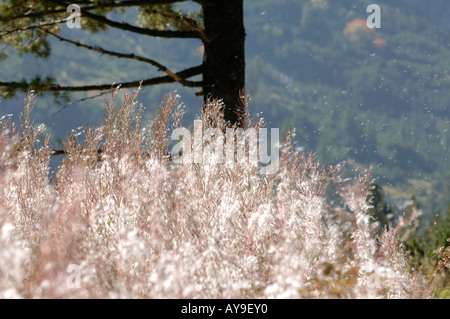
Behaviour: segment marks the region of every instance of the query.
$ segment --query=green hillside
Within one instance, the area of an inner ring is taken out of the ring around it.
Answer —
[[[364,26],[367,17],[366,8],[371,1],[261,1],[248,7],[246,24],[250,36],[247,43],[249,53],[248,86],[252,89],[253,105],[263,111],[266,118],[280,126],[291,125],[297,129],[297,140],[308,150],[316,152],[322,160],[331,163],[346,161],[353,167],[374,167],[376,176],[394,198],[407,198],[414,193],[428,212],[444,209],[450,198],[450,174],[448,141],[450,136],[450,62],[450,31],[438,24],[434,13],[437,8],[430,6],[407,6],[398,2],[380,1],[382,21],[381,29],[371,30]],[[448,9],[448,4],[441,2],[443,15]]]

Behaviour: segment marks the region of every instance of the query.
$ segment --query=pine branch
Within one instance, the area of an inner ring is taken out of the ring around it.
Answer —
[[[50,156],[55,156],[62,155],[66,156],[67,154],[66,150],[62,149],[52,149],[50,152]],[[104,151],[101,149],[97,149],[97,162],[102,162],[102,158],[101,156]],[[172,154],[169,152],[163,154],[165,159],[166,158],[168,161],[172,161]],[[150,156],[150,154],[146,152],[146,156]]]
[[[178,82],[188,87],[197,87],[197,82],[187,81],[173,72],[163,65],[156,61],[145,57],[138,56],[132,53],[130,54],[126,54],[112,51],[97,47],[92,46],[68,39],[49,31],[44,31],[47,33],[55,37],[61,41],[67,42],[79,47],[82,47],[87,49],[119,58],[123,58],[132,59],[150,64],[156,67],[160,70],[164,72],[176,82]]]
[[[111,88],[111,84],[104,84],[102,85],[97,85],[75,86],[54,86],[49,88],[48,91],[56,92],[63,91],[69,91],[73,92],[80,91],[94,91],[107,90]],[[138,87],[142,81],[142,86],[148,86],[175,82],[174,79],[168,76],[164,76],[162,77],[158,77],[145,80],[140,80],[136,81],[126,82],[120,84],[121,88],[131,88]],[[202,73],[202,66],[190,68],[175,74],[180,77],[185,78],[197,75]],[[202,87],[203,83],[200,81],[196,82],[193,82],[191,87]]]
[[[62,149],[52,149],[50,152],[50,156],[67,155],[67,154],[66,150]],[[97,149],[97,156],[98,154],[97,161],[100,162],[102,161],[101,155],[105,152],[101,149]],[[172,161],[172,154],[169,152],[163,154],[166,159],[167,157],[167,160]],[[146,152],[146,156],[150,156],[150,154]]]
[[[62,91],[73,92],[100,91],[110,90],[111,84],[94,85],[76,86],[69,86],[53,85],[47,84],[43,90],[43,91],[56,92],[64,92]],[[148,86],[176,82],[171,76],[164,76],[149,79],[120,83],[121,88],[130,88],[139,87],[142,82],[142,86]],[[201,74],[204,66],[200,65],[195,67],[189,68],[175,74],[179,77],[185,79]],[[29,89],[33,89],[32,85],[28,83],[12,81],[13,82],[6,82],[0,81],[0,87],[15,87],[19,90],[27,91]],[[190,82],[190,87],[201,87],[204,85],[202,81]]]
[[[119,22],[111,20],[101,15],[95,14],[87,11],[102,7],[107,8],[108,4],[92,6],[84,8],[80,8],[80,15],[111,27],[131,32],[155,37],[174,38],[192,38],[197,39],[202,38],[202,29],[197,27],[196,31],[157,30],[138,27],[124,22]],[[162,4],[186,1],[187,0],[178,1],[170,0],[166,1],[158,0],[153,1],[128,1],[109,5],[111,7],[121,7],[134,6],[147,4]],[[54,21],[30,26],[23,28],[19,28],[3,31],[3,36],[14,32],[28,30],[66,22],[71,19],[67,18],[65,19],[59,19]],[[46,12],[25,14],[6,19],[9,21],[22,18],[39,17],[43,15],[47,15],[66,12],[65,8]],[[51,1],[53,2],[66,7],[70,4],[62,1]],[[81,4],[85,2],[75,2]],[[7,20],[1,18],[0,20]]]
[[[189,0],[142,0],[140,1],[113,1],[109,3],[104,3],[95,5],[85,6],[82,10],[92,10],[106,8],[115,8],[132,7],[136,7],[148,5],[171,4],[171,3],[184,2]],[[67,3],[59,1],[51,1],[65,7],[61,9],[48,10],[39,12],[31,12],[29,11],[26,13],[12,17],[4,18],[0,17],[0,21],[2,20],[6,20],[10,21],[23,18],[33,18],[42,17],[46,15],[58,14],[67,12]],[[86,5],[92,4],[92,1],[71,1],[71,4]]]
[[[144,28],[139,27],[131,25],[125,22],[119,22],[111,20],[103,16],[92,13],[80,7],[80,12],[82,16],[93,20],[103,24],[119,29],[145,35],[156,37],[175,38],[201,38],[200,34],[196,31],[175,31],[159,30],[155,30]],[[63,1],[51,0],[53,2],[64,6],[68,6],[70,4]],[[168,2],[161,1],[159,4],[181,2],[179,1],[173,1],[169,0]],[[158,4],[155,0],[155,2],[151,4]],[[76,4],[82,4],[81,2]]]
[[[43,27],[50,26],[67,22],[68,21],[72,19],[67,18],[65,19],[60,19],[52,21],[40,23],[41,24],[32,25],[25,27],[12,29],[10,30],[0,30],[0,41],[2,37],[15,32],[24,31],[35,29],[39,29]]]
[[[144,28],[139,27],[131,25],[125,22],[117,22],[106,18],[106,17],[81,10],[82,16],[110,26],[119,29],[136,33],[155,37],[176,38],[200,38],[200,34],[196,31],[175,31],[159,30],[155,30]]]

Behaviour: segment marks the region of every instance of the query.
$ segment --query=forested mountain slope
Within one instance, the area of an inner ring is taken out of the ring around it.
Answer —
[[[429,1],[403,2],[377,1],[381,8],[381,29],[370,30],[365,26],[367,5],[373,1],[349,1],[261,1],[248,6],[247,16],[249,64],[248,84],[253,94],[255,107],[263,109],[265,116],[280,125],[293,125],[297,130],[297,137],[306,149],[317,152],[322,160],[329,162],[348,161],[355,166],[375,167],[376,176],[393,195],[400,197],[416,193],[428,210],[444,207],[450,199],[450,172],[448,143],[450,135],[450,34],[447,22],[449,4],[444,1]],[[388,185],[396,185],[395,192]]]

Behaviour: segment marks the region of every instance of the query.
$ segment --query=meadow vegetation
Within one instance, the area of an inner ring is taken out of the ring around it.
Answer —
[[[322,166],[313,155],[297,151],[294,132],[286,131],[281,141],[279,170],[274,174],[261,174],[258,165],[250,163],[216,164],[202,163],[176,164],[167,157],[172,128],[181,126],[183,111],[174,95],[167,95],[154,119],[143,124],[142,107],[137,102],[139,90],[117,102],[118,89],[113,89],[109,98],[105,100],[103,125],[99,127],[86,126],[81,135],[74,131],[68,135],[64,143],[65,157],[54,173],[50,173],[51,146],[42,126],[35,126],[30,115],[37,98],[31,92],[26,100],[20,125],[16,126],[5,116],[0,123],[0,297],[5,298],[429,298],[435,296],[435,279],[411,267],[408,254],[399,236],[418,214],[396,225],[382,229],[370,213],[371,172],[362,172],[351,179],[344,179],[341,166]],[[225,127],[219,101],[212,101],[200,117],[205,126]],[[449,268],[449,251],[442,248],[436,274]],[[263,120],[253,119],[247,111],[244,126],[260,128]],[[69,265],[79,266],[79,285],[73,285]]]

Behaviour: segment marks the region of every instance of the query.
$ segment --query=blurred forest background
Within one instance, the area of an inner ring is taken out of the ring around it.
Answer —
[[[408,207],[415,206],[423,210],[422,223],[433,225],[447,217],[447,224],[440,223],[442,239],[449,237],[450,168],[448,143],[450,137],[450,3],[445,0],[408,0],[386,1],[344,0],[337,1],[323,0],[249,0],[245,2],[246,50],[246,88],[251,90],[250,111],[261,114],[271,127],[285,128],[290,126],[296,129],[296,139],[306,152],[315,152],[322,163],[348,162],[348,175],[354,175],[353,168],[373,168],[378,185],[378,211],[385,215],[408,212]],[[0,80],[7,81],[30,79],[37,75],[54,77],[59,84],[68,85],[117,83],[159,75],[153,68],[143,69],[141,63],[105,56],[49,38],[52,44],[52,56],[48,60],[36,59],[29,55],[18,55],[8,47],[0,49],[10,56],[0,64]],[[200,40],[150,38],[111,29],[103,33],[91,34],[81,29],[63,28],[61,35],[103,48],[147,56],[175,70],[201,63],[203,54]],[[87,123],[98,125],[102,119],[102,97],[72,104],[56,104],[51,94],[43,94],[38,100],[34,113],[35,122],[46,124],[56,147],[69,131]],[[186,107],[185,126],[190,126],[193,119],[201,110],[202,98],[195,96],[195,90],[176,84],[145,87],[139,101],[146,107],[146,116],[152,116],[166,93],[175,90]],[[0,100],[0,115],[11,114],[16,122],[22,108],[24,95]],[[368,29],[365,22],[369,14],[365,10],[371,2],[381,6],[381,29]],[[115,17],[132,23],[136,16],[132,9],[125,13]],[[90,95],[83,93],[72,93],[70,97],[72,102]],[[197,5],[180,4],[183,10],[199,9]]]

